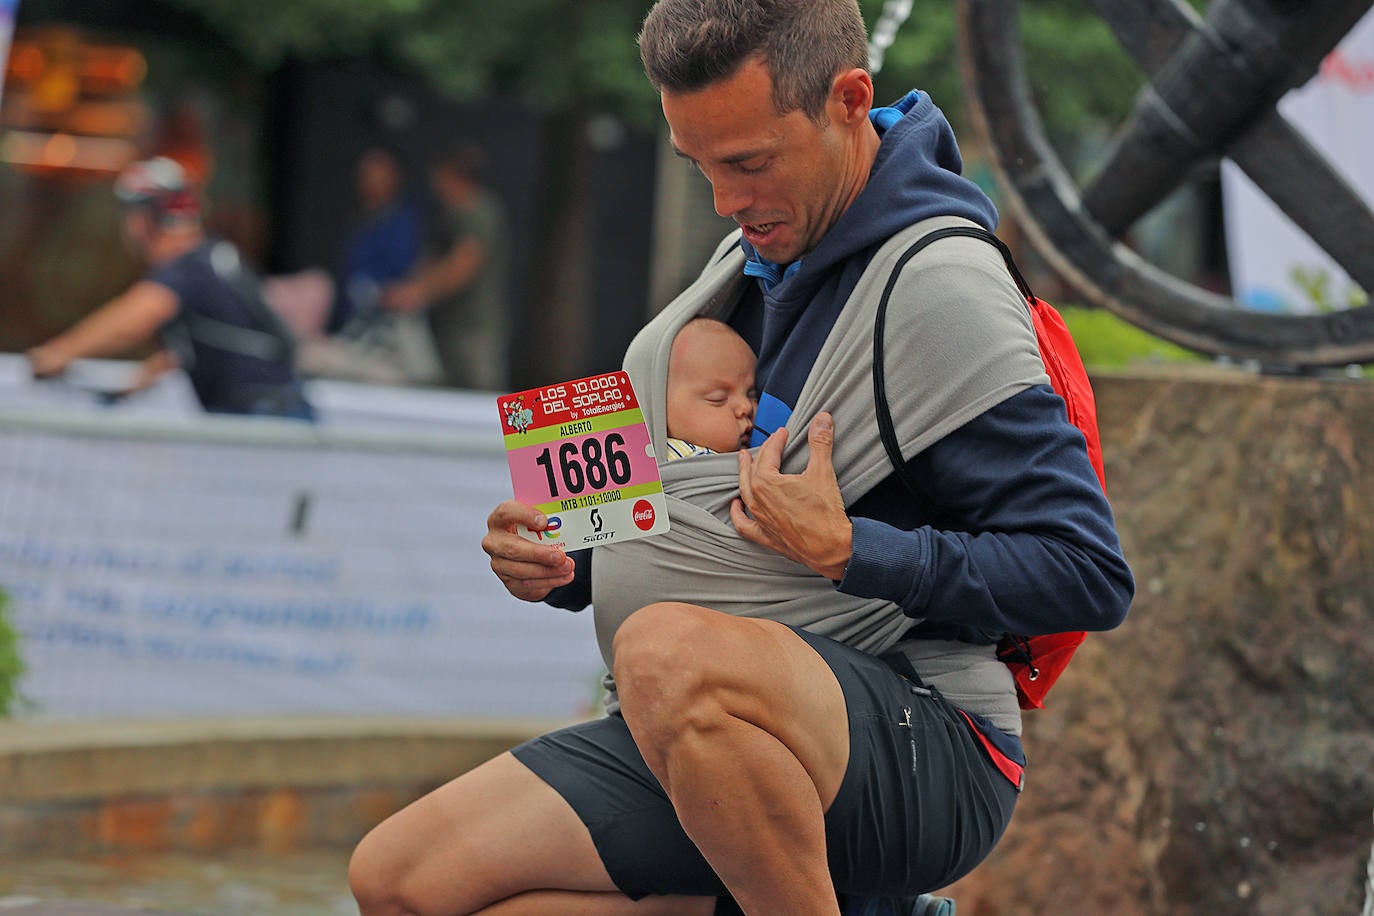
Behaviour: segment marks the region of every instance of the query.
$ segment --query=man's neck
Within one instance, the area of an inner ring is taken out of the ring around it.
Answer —
[[[154,265],[160,266],[173,260],[193,249],[205,239],[204,230],[199,225],[175,225],[157,231],[148,246],[148,259]]]

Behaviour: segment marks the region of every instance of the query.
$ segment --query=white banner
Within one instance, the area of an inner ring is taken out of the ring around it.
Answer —
[[[601,662],[589,616],[511,599],[492,573],[479,546],[487,514],[512,488],[493,396],[322,386],[311,393],[344,417],[346,402],[375,421],[325,424],[158,413],[145,406],[20,409],[24,386],[14,386],[0,405],[0,575],[28,671],[19,688],[34,705],[27,717],[61,717],[306,714],[451,716],[564,720],[592,715],[600,701]],[[41,400],[58,390],[24,383]]]
[[[1345,272],[1311,241],[1228,159],[1222,166],[1224,212],[1232,285],[1236,299],[1250,308],[1284,312],[1313,312],[1321,305],[1349,307],[1358,291]],[[1366,201],[1374,201],[1374,15],[1367,14],[1324,62],[1318,74],[1306,85],[1285,95],[1278,109],[1318,148]]]

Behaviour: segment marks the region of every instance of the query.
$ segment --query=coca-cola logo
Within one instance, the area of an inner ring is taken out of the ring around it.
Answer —
[[[633,504],[632,517],[635,525],[642,531],[648,531],[653,527],[655,520],[655,511],[653,506],[649,501],[642,499]]]

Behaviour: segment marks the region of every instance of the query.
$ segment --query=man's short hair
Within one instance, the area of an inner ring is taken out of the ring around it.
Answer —
[[[488,160],[484,150],[476,144],[469,141],[459,141],[443,149],[434,161],[434,168],[452,173],[478,183],[484,182],[487,176]]]
[[[733,75],[746,60],[761,58],[773,79],[773,103],[781,115],[798,109],[815,119],[821,118],[835,75],[852,68],[868,69],[867,32],[856,0],[659,0],[647,15],[639,36],[641,59],[650,82],[661,92],[694,92]]]

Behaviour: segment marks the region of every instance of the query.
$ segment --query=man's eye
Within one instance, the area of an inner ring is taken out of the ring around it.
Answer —
[[[757,163],[738,163],[737,167],[740,172],[744,174],[756,174],[761,172],[768,166],[768,161],[765,160]]]

